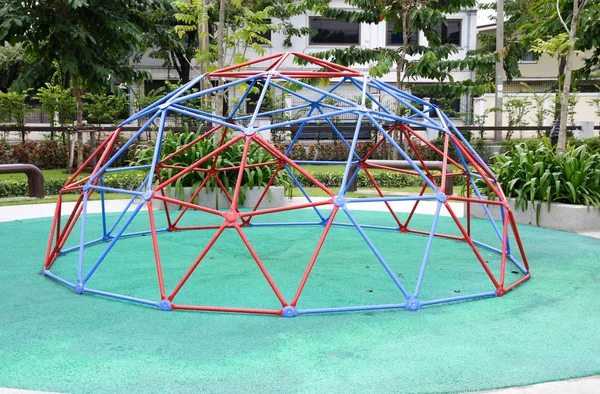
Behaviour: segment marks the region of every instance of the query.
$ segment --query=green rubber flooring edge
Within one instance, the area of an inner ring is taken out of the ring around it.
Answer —
[[[76,393],[198,392],[207,393],[251,392],[270,393],[417,393],[478,391],[600,374],[600,240],[526,225],[518,226],[531,268],[532,278],[504,296],[426,307],[414,312],[401,310],[305,315],[290,319],[274,316],[179,311],[163,312],[152,307],[90,295],[80,295],[40,274],[51,218],[0,223],[0,286],[3,296],[0,318],[0,387]],[[334,228],[327,239],[298,306],[308,307],[401,302],[401,296],[354,228]],[[178,296],[192,303],[206,301],[216,305],[277,308],[277,300],[234,232],[227,232],[222,242],[218,241]],[[318,227],[254,228],[244,230],[286,298],[292,296],[321,232]],[[150,236],[120,240],[89,282],[99,289],[158,299],[156,272],[153,266]],[[435,239],[423,284],[422,295],[441,296],[493,290],[493,286],[462,242]],[[373,230],[367,233],[403,283],[410,289],[418,268],[424,237]],[[173,286],[211,232],[190,231],[158,235],[168,288]],[[58,259],[52,271],[73,279],[76,254]],[[473,220],[473,232],[479,240],[494,243],[494,234],[488,221]],[[354,213],[361,222],[391,224],[389,214],[363,211]],[[312,210],[285,213],[273,220],[315,220]],[[87,236],[94,236],[101,227],[99,215],[89,215]],[[413,226],[427,231],[431,225],[431,216],[416,215]],[[142,211],[132,224],[132,229],[146,227],[149,215]],[[456,231],[448,218],[440,218],[439,230]],[[87,248],[85,256],[96,257],[106,245]],[[519,277],[513,269],[508,269],[507,280]],[[493,268],[494,253],[483,254]],[[191,214],[190,223],[201,219]],[[409,267],[395,261],[409,261]]]

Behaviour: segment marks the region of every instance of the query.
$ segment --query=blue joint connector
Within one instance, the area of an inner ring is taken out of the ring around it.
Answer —
[[[419,309],[421,304],[417,298],[409,298],[406,304],[406,308],[411,311],[415,311]]]
[[[87,183],[83,186],[82,191],[84,192],[88,192],[91,188],[91,184]]]
[[[152,191],[147,191],[143,196],[144,201],[148,202],[149,201],[153,198],[154,192]]]
[[[441,203],[445,203],[447,201],[447,197],[445,193],[441,192],[437,192],[436,195],[437,200]]]
[[[252,136],[258,132],[257,128],[245,128],[243,131],[243,133],[247,136]]]
[[[335,196],[333,199],[334,206],[335,205],[339,207],[343,207],[345,205],[346,201],[346,200],[344,197],[340,196]]]
[[[299,314],[297,309],[295,307],[289,306],[287,306],[283,308],[282,312],[282,316],[287,318],[291,318],[296,316]]]
[[[84,291],[84,287],[82,283],[78,283],[74,288],[75,292],[78,294],[82,294]]]
[[[168,300],[164,300],[159,303],[159,308],[163,311],[171,311],[172,309],[172,305],[170,301]]]

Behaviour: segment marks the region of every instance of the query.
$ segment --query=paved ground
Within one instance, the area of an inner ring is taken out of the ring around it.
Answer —
[[[410,328],[415,324],[429,326],[428,332],[441,334],[441,341],[437,346],[438,350],[429,350],[427,354],[436,354],[441,348],[451,348],[453,343],[461,338],[468,338],[483,349],[482,352],[491,351],[490,356],[497,352],[498,359],[493,358],[477,362],[473,359],[474,348],[460,348],[459,341],[455,352],[465,352],[463,361],[471,367],[478,365],[474,370],[465,369],[462,374],[470,376],[473,381],[481,383],[481,379],[493,381],[526,381],[534,376],[555,376],[568,377],[570,373],[577,375],[576,368],[599,366],[596,358],[599,349],[595,349],[599,341],[594,341],[586,345],[597,332],[597,325],[587,328],[586,324],[592,322],[594,315],[590,316],[589,322],[575,320],[573,313],[578,311],[593,310],[595,304],[580,305],[575,298],[586,287],[581,281],[594,281],[592,273],[580,272],[583,276],[568,278],[563,276],[552,279],[555,269],[549,270],[541,262],[557,260],[568,263],[569,267],[562,266],[554,267],[564,269],[564,275],[572,274],[568,268],[575,267],[582,268],[586,261],[590,263],[594,255],[593,248],[588,250],[586,255],[580,256],[574,251],[564,249],[561,245],[570,245],[575,242],[585,245],[584,239],[567,233],[556,232],[524,226],[524,231],[530,240],[536,239],[531,235],[538,231],[545,236],[536,238],[545,241],[546,245],[538,245],[534,243],[527,245],[533,254],[540,253],[547,249],[548,257],[540,259],[535,270],[534,279],[521,288],[502,299],[455,304],[431,309],[414,314],[402,315],[391,312],[385,316],[382,314],[348,315],[344,318],[334,316],[333,320],[318,318],[324,332],[328,332],[333,343],[319,345],[313,350],[319,355],[322,346],[332,347],[323,354],[325,364],[320,364],[317,360],[313,360],[314,352],[303,353],[305,360],[297,359],[299,374],[305,366],[314,374],[315,378],[328,376],[332,373],[339,375],[335,378],[342,384],[345,370],[352,366],[362,366],[370,371],[369,376],[379,376],[378,385],[372,386],[371,389],[381,388],[386,378],[385,374],[380,376],[376,371],[385,372],[391,376],[396,372],[405,370],[407,365],[384,355],[392,348],[401,344],[408,346],[416,342],[402,340],[406,333],[413,332]],[[79,298],[72,293],[49,282],[45,279],[36,282],[35,286],[43,286],[38,288],[28,288],[31,275],[20,275],[21,282],[13,283],[18,288],[22,281],[24,294],[20,294],[25,300],[36,300],[35,291],[41,291],[53,301],[64,303],[66,309],[62,312],[51,309],[46,311],[38,310],[43,316],[48,315],[43,321],[50,324],[39,331],[35,330],[35,321],[21,322],[28,325],[28,329],[23,331],[19,337],[30,338],[33,342],[25,346],[16,348],[15,359],[10,357],[11,353],[5,354],[4,361],[22,359],[38,368],[27,381],[31,382],[34,376],[45,370],[62,371],[55,368],[66,368],[63,372],[76,371],[80,373],[90,373],[86,366],[87,360],[75,349],[70,349],[79,339],[75,337],[79,331],[77,325],[85,324],[85,318],[91,319],[89,328],[94,327],[97,317],[113,313],[113,306],[119,310],[127,310],[140,327],[151,327],[154,332],[160,325],[150,321],[158,317],[165,325],[164,314],[158,313],[149,314],[147,310],[139,311],[137,307],[130,310],[128,305],[122,305],[94,297]],[[233,344],[231,349],[222,348],[221,352],[226,351],[220,357],[229,358],[228,352],[234,357],[228,360],[234,363],[228,367],[231,371],[238,370],[229,378],[235,380],[245,375],[244,364],[266,362],[265,368],[278,375],[276,364],[269,364],[269,359],[275,355],[284,359],[295,354],[297,350],[290,341],[288,327],[282,332],[281,320],[252,320],[251,325],[244,319],[232,319],[212,315],[204,319],[202,330],[216,329],[219,324],[237,322],[239,329],[249,330],[259,324],[262,330],[273,333],[271,337],[260,337],[258,331],[252,334],[253,340],[262,343],[259,349],[266,348],[267,353],[273,342],[281,344],[283,350],[288,347],[287,354],[277,352],[264,359],[260,353],[237,355],[239,344]],[[91,362],[99,367],[98,374],[103,370],[109,371],[117,367],[126,371],[132,364],[125,357],[120,365],[107,364],[111,351],[121,359],[126,354],[133,355],[145,348],[148,344],[144,341],[136,342],[136,347],[108,337],[102,338],[104,331],[122,334],[122,327],[115,321],[116,326],[94,329],[95,334],[100,335],[100,338],[89,339],[90,351],[97,356]],[[540,384],[531,386],[492,391],[507,394],[569,393],[600,393],[600,377],[591,378]],[[52,215],[53,203],[48,206],[30,206],[14,209],[14,207],[0,207],[0,221],[10,222],[24,217],[48,217]],[[24,262],[37,259],[37,251],[29,249],[35,249],[42,234],[46,231],[47,222],[39,222],[39,229],[34,232],[31,239],[21,237],[25,247],[19,251],[20,255],[30,253],[31,257],[14,261]],[[431,375],[452,376],[459,380],[465,377],[453,374],[459,360],[451,354],[439,354],[442,367],[448,369],[449,374],[437,369],[429,371]],[[387,331],[394,340],[385,342],[385,346],[379,349],[382,344],[373,342],[369,339],[381,331],[377,329],[379,324],[389,324],[392,319],[394,323]],[[293,334],[304,338],[309,345],[314,338],[306,335],[309,329],[305,321],[292,319],[296,323],[299,331]],[[317,381],[315,386],[296,386],[299,388],[304,387],[308,391],[327,386],[333,391],[344,392],[343,386],[331,386],[331,382],[326,380]],[[13,365],[13,369],[5,370],[4,374],[0,373],[0,384],[8,375],[14,380],[19,372],[26,376],[27,368],[24,363],[20,372],[17,365]],[[408,365],[414,365],[413,376],[406,376],[403,380],[414,380],[424,372],[418,365],[418,360],[409,357]],[[446,316],[456,316],[463,321],[453,326],[434,328]],[[38,364],[35,360],[44,361],[44,351],[52,353],[67,355],[67,360],[56,359],[52,362]],[[362,348],[365,354],[379,355],[379,360],[370,358],[357,360],[355,355],[348,351],[353,348]],[[4,235],[15,235],[15,229],[35,223],[27,221],[18,226],[0,227],[5,232],[0,238],[0,244]],[[16,346],[14,334],[20,330],[15,330],[2,339],[2,343],[9,348]],[[577,290],[565,289],[564,295],[562,289],[557,289],[558,293],[550,291],[544,284],[546,280],[548,286],[564,285],[568,287],[577,284]],[[486,341],[491,340],[499,345],[509,341],[509,347],[485,349],[484,343],[478,340]],[[264,392],[284,389],[287,385],[282,381],[274,386],[265,382]],[[208,348],[201,351],[203,359],[214,357],[211,352],[217,350],[207,343]],[[197,315],[185,315],[176,315],[184,327],[191,319],[195,319]],[[460,387],[453,380],[440,383],[438,387],[448,387],[452,392],[452,387]],[[118,201],[109,201],[109,210],[119,210],[123,203]],[[520,312],[519,318],[503,322],[508,311],[512,313]],[[489,371],[495,370],[498,376],[485,377],[489,362],[496,362],[498,366],[489,365]],[[86,317],[86,309],[81,309],[80,300],[84,300],[93,313]],[[7,319],[12,311],[11,306],[6,300],[4,305],[5,315]],[[404,347],[402,352],[406,353],[401,358],[417,354],[409,347]],[[467,328],[485,326],[488,332],[478,333]],[[347,335],[357,343],[342,343],[336,342]],[[161,347],[160,351],[165,360],[172,358],[172,354]],[[227,326],[219,328],[232,337],[236,336]],[[435,343],[438,339],[434,336],[427,339],[421,337],[418,341],[427,341]],[[364,207],[377,211],[383,208],[365,203]],[[19,303],[19,308],[32,307],[31,302]],[[99,212],[97,204],[90,204],[91,212]],[[222,380],[215,380],[215,387],[225,387]],[[52,338],[50,342],[41,335],[45,330]],[[69,317],[66,311],[75,312],[84,315]],[[333,364],[343,369],[335,372],[329,370]],[[78,391],[68,384],[64,390],[68,392]],[[529,306],[525,303],[534,298],[538,301]],[[145,363],[151,366],[155,361],[145,358]],[[364,371],[357,369],[354,375],[360,377]],[[65,314],[64,319],[55,319],[56,314]],[[246,352],[252,345],[247,343],[242,349]],[[74,324],[74,327],[66,326],[60,328],[60,324]],[[566,295],[571,298],[575,305],[570,305]],[[23,274],[31,269],[23,265]],[[90,384],[95,381],[96,375],[91,375]],[[361,392],[369,392],[368,386],[364,386]],[[10,262],[11,255],[7,255],[3,260]],[[562,260],[561,253],[566,253],[567,258]],[[365,382],[355,381],[358,387]],[[368,364],[374,361],[373,370]],[[502,331],[506,332],[506,337],[502,338]],[[180,369],[188,371],[183,364]],[[314,328],[314,319],[309,325]],[[36,263],[30,267],[35,271]],[[581,360],[580,356],[591,357]],[[0,371],[2,371],[2,363],[0,359]],[[424,319],[417,323],[416,318]],[[482,305],[484,301],[492,304]],[[118,376],[114,376],[115,381],[119,380]],[[11,300],[18,294],[12,294]],[[328,331],[329,325],[334,331]],[[525,341],[519,341],[522,335]],[[162,372],[157,369],[154,374]],[[293,371],[289,377],[294,378]],[[109,387],[107,386],[89,386],[93,387]],[[452,312],[447,308],[455,308]],[[139,333],[150,339],[148,335]],[[53,387],[53,391],[61,391]],[[195,346],[190,342],[191,349]],[[0,337],[3,331],[0,327]],[[512,347],[511,341],[516,341]],[[542,345],[546,340],[547,346]],[[66,334],[63,341],[62,334]],[[106,350],[104,346],[111,346]],[[55,361],[59,365],[52,365]],[[14,394],[14,390],[7,393]],[[537,328],[537,323],[542,325]],[[290,322],[284,319],[284,323]],[[541,381],[549,379],[545,377]],[[507,369],[508,364],[512,367]],[[502,385],[498,383],[495,387]]]

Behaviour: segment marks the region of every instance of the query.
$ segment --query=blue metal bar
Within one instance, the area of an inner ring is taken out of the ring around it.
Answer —
[[[342,115],[349,113],[356,112],[356,108],[349,108],[347,109],[343,109],[339,111],[326,114],[308,116],[301,119],[292,120],[264,126],[257,129],[259,131],[263,131],[290,125],[313,121],[329,117],[337,116]]]
[[[150,115],[154,113],[155,114],[160,109],[156,108],[152,108],[152,109],[143,110],[131,116],[125,121],[121,123],[118,127],[122,127],[132,122]]]
[[[133,115],[120,124],[119,127],[145,116],[152,110],[156,110],[158,106],[172,98],[181,94],[191,86],[199,82],[203,79],[206,74],[203,74],[179,88],[168,94],[163,97],[142,110],[136,114]]]
[[[256,121],[256,119],[260,110],[262,106],[263,101],[271,81],[273,75],[269,74],[264,84],[260,95],[257,101],[255,109],[251,119],[248,126],[249,128],[253,128]]]
[[[151,230],[144,230],[146,231],[141,231],[129,233],[122,234],[120,237],[120,238],[124,238],[138,236],[140,235],[151,234]],[[168,232],[169,229],[168,228],[164,228],[162,229],[158,229],[157,228],[156,233]]]
[[[421,307],[422,306],[438,304],[453,302],[471,299],[480,298],[486,297],[497,296],[496,291],[487,292],[471,295],[460,296],[440,299],[420,302]]]
[[[88,182],[88,184],[94,183],[96,179],[100,177],[106,170],[124,151],[128,149],[130,145],[132,145],[135,140],[143,133],[150,124],[152,124],[159,114],[157,111],[129,140],[129,141],[122,146],[99,170]]]
[[[345,168],[341,185],[341,192],[342,190],[341,196],[343,197],[347,188],[348,184],[348,177],[350,168],[352,161],[352,157],[355,151],[358,139],[360,128],[364,114],[360,113],[358,117],[357,123],[355,129],[351,147],[350,146],[350,151],[348,156],[346,168]]]
[[[407,118],[398,116],[391,114],[387,114],[374,110],[369,110],[370,114],[375,118],[386,121],[390,120],[408,124],[413,125],[420,126],[426,128],[437,130],[443,132],[447,131],[443,128],[434,124],[428,124],[421,122],[416,121],[411,118]]]
[[[276,76],[285,80],[289,82],[294,83],[307,89],[317,93],[322,94],[355,107],[357,104],[353,102],[341,97],[329,92],[317,88],[310,85],[297,80],[294,80],[286,76],[277,73]]]
[[[290,169],[288,164],[286,164],[284,168],[285,168],[288,173],[304,195],[308,201],[309,203],[313,201],[311,199],[297,178]],[[316,206],[311,207],[313,208],[319,217],[323,220],[325,220],[325,218],[320,212],[317,208]]]
[[[110,235],[115,229],[127,212],[138,196],[134,195],[135,196],[132,196],[125,208],[115,222],[111,228],[106,235]],[[137,191],[140,191],[143,187],[146,181],[144,180],[140,186]],[[150,174],[147,175],[150,176]]]
[[[351,147],[343,136],[339,131],[335,125],[331,122],[330,118],[325,118],[325,119],[332,129],[336,134],[338,137],[350,151]],[[354,152],[353,154],[357,160],[361,160],[361,158]],[[324,113],[320,107],[317,108],[323,115]],[[357,124],[360,130],[360,123],[357,123]],[[356,131],[355,134],[357,134]]]
[[[442,115],[445,120],[450,126],[454,132],[455,135],[462,141],[464,146],[478,159],[480,163],[477,163],[483,166],[489,173],[493,174],[493,171],[489,168],[485,162],[474,149],[466,140],[464,137],[452,123],[444,113],[442,113]]]
[[[352,203],[373,202],[396,201],[420,201],[437,200],[437,196],[407,196],[403,197],[390,197],[368,198],[349,198],[345,199],[346,203]]]
[[[105,171],[105,175],[107,173],[112,173],[126,171],[136,170],[143,169],[147,169],[151,167],[150,163],[149,165],[142,165],[138,166],[126,167],[110,168]]]
[[[97,290],[85,288],[83,292],[87,293],[104,296],[133,302],[152,306],[159,307],[159,303],[143,299],[113,293]]]
[[[256,83],[258,81],[254,79],[242,96],[236,106],[232,112],[229,118],[233,118],[241,106],[245,101],[247,97]]]
[[[369,238],[345,205],[341,207],[365,241],[369,247],[373,252],[391,278],[407,300],[408,300],[409,296],[405,288],[400,282],[389,266]]]
[[[345,161],[319,161],[299,160],[295,160],[294,163],[299,164],[320,165],[345,165],[348,163]],[[352,164],[356,164],[358,162],[352,162]]]
[[[374,310],[393,309],[397,309],[406,308],[406,303],[401,304],[390,304],[378,305],[362,306],[340,307],[325,308],[303,309],[298,309],[297,312],[299,315],[306,314],[329,313],[341,312],[362,311]]]
[[[367,96],[375,103],[377,104],[377,106],[387,113],[390,114],[392,113],[376,99],[374,97],[371,93],[367,92]],[[351,82],[358,88],[361,89],[361,87],[358,83],[354,78],[350,78]],[[374,86],[371,84],[369,84],[369,86]]]
[[[261,73],[256,75],[249,77],[233,81],[222,85],[207,89],[178,98],[169,102],[175,104],[204,96],[212,93],[219,90],[224,90],[229,88],[251,80],[256,80],[260,79],[266,74]]]
[[[367,116],[373,123],[380,132],[389,142],[400,154],[413,168],[433,190],[437,192],[441,192],[437,186],[428,178],[414,162],[394,140],[372,117],[369,113]]]
[[[205,116],[196,114],[180,108],[170,107],[170,110],[193,118],[202,120],[207,122],[214,123],[230,128],[240,131],[244,131],[244,127],[231,123],[210,117]]]
[[[390,90],[401,96],[405,97],[404,98],[422,105],[425,105],[432,106],[432,104],[426,101],[403,91],[398,88],[381,81],[377,80],[372,80],[375,85],[374,87],[380,88],[384,87],[388,90]]]
[[[289,157],[289,155],[292,150],[294,146],[297,142],[304,128],[308,122],[306,120],[301,124],[299,128],[287,149],[286,148],[285,156]],[[317,107],[313,106],[312,106],[307,115],[309,118]]]
[[[216,114],[212,113],[208,113],[197,109],[178,104],[174,104],[169,108],[177,108],[201,115],[212,117],[223,120],[224,121],[228,119],[227,117],[220,116]]]
[[[152,181],[154,177],[156,166],[159,160],[161,149],[164,132],[167,110],[163,110],[161,116],[157,135],[150,169],[149,174],[146,181],[146,192],[150,191],[152,187]]]
[[[62,249],[60,252],[61,256],[80,249],[81,247],[81,242],[80,244],[66,249]],[[93,246],[92,245],[100,243],[104,241],[104,238],[100,238],[90,241],[83,243],[83,247]]]
[[[73,289],[75,288],[75,285],[70,282],[69,282],[54,274],[48,270],[44,269],[42,273],[43,273],[43,275],[47,276],[59,282],[64,285]]]
[[[379,81],[375,81],[375,83],[380,85],[384,91],[394,97],[404,105],[411,109],[415,113],[420,114],[422,118],[428,121],[432,124],[438,124],[432,120],[427,114],[418,109],[410,103],[402,98],[397,93],[392,91],[388,89],[389,85],[381,83]],[[426,105],[432,105],[422,100],[420,100],[419,104]],[[413,96],[409,98],[411,101],[415,101]]]
[[[526,268],[511,255],[508,256],[508,257],[520,270],[523,274],[525,274],[529,273]]]
[[[117,189],[108,187],[104,187],[95,185],[90,185],[90,188],[95,190],[109,192],[123,194],[141,196],[145,195],[143,194],[145,193],[134,191],[121,189]]]
[[[290,89],[286,88],[280,84],[274,83],[273,86],[287,93],[306,101],[310,103],[314,103],[314,100],[308,98]]]
[[[258,114],[261,116],[266,116],[275,114],[283,112],[296,110],[309,107],[313,104],[308,103],[308,104],[299,105],[294,107],[279,109],[266,112]],[[247,119],[252,118],[252,115],[246,115],[241,117],[233,118],[237,121],[243,120]]]
[[[78,261],[77,275],[78,283],[79,284],[81,283],[83,262],[84,255],[85,235],[87,212],[88,192],[84,192],[83,204],[82,217],[82,221],[80,233],[80,243]]]
[[[494,229],[501,242],[502,242],[502,237],[493,217],[486,204],[482,202],[482,207],[486,213],[486,214]],[[475,193],[481,201],[486,201],[482,197],[480,192],[475,182],[471,176],[470,176],[468,180],[471,184]],[[458,155],[459,159],[463,165],[464,168],[469,168],[464,157],[454,142],[455,141],[451,141]]]
[[[413,295],[414,298],[418,298],[419,293],[430,252],[433,238],[434,238],[441,207],[442,207],[442,202],[438,202],[435,214],[434,215],[432,224],[430,232],[428,238],[426,246],[425,251],[416,285],[415,291]]]
[[[102,218],[103,234],[104,238],[107,234],[106,229],[107,231],[106,220],[105,197],[105,191],[101,189],[100,193],[101,201],[101,212]],[[100,178],[100,182],[99,182],[101,187],[104,187],[104,176],[103,176],[101,177]]]
[[[110,251],[121,236],[128,226],[133,220],[137,214],[146,203],[141,203],[133,212],[116,235],[114,237],[109,244],[105,250],[98,259],[84,278],[83,283],[84,285],[88,281],[91,276],[95,271],[99,265]]]
[[[398,227],[383,226],[369,225],[361,225],[362,228],[372,229],[381,230],[388,230],[399,231]],[[353,224],[349,223],[333,222],[332,224],[333,226],[344,227],[355,227]]]
[[[279,223],[275,222],[273,223],[252,223],[251,222],[250,227],[269,227],[274,226],[272,227],[295,226],[321,226],[323,222],[293,222]]]
[[[369,79],[366,75],[363,75],[363,83],[361,99],[361,105],[364,107],[366,107],[366,101],[367,83]]]
[[[361,169],[359,166],[356,166],[355,170],[353,174],[347,184],[346,187],[341,188],[342,192],[342,195],[345,195],[347,192],[349,188],[353,183],[358,175]]]

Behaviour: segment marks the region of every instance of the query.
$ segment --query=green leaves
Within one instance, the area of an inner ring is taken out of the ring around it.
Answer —
[[[530,203],[535,205],[539,218],[539,210],[542,202],[546,202],[549,210],[551,202],[558,202],[600,207],[600,151],[593,152],[585,145],[577,146],[571,146],[566,152],[555,154],[549,140],[545,139],[534,149],[530,149],[523,143],[516,145],[505,154],[494,156],[492,168],[507,196],[516,198],[516,206],[525,210]],[[492,193],[484,182],[478,181],[478,186],[491,197]]]

